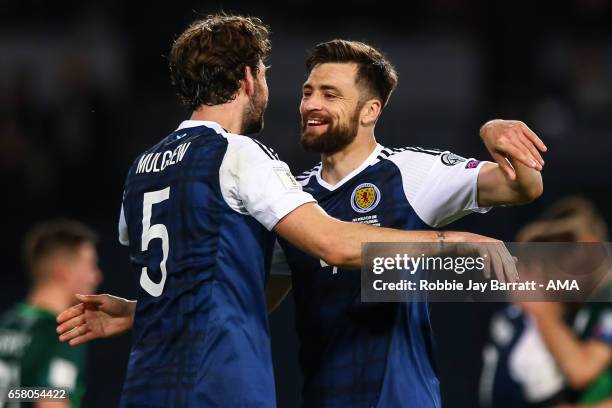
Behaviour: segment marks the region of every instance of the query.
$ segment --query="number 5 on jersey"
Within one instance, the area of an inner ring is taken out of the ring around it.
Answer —
[[[152,281],[148,274],[147,267],[143,267],[140,278],[140,284],[144,290],[154,297],[158,297],[162,294],[167,275],[166,264],[169,252],[169,238],[167,229],[164,224],[157,224],[151,225],[151,219],[153,206],[169,199],[170,191],[170,186],[164,189],[145,193],[143,201],[143,210],[141,248],[143,252],[147,250],[151,240],[158,238],[162,241],[162,250],[163,256],[160,264],[160,268],[162,276],[159,284]]]

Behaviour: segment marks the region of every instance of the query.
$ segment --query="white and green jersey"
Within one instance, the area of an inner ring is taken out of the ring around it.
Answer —
[[[0,317],[0,408],[7,407],[12,407],[11,403],[3,401],[8,388],[25,387],[61,387],[69,389],[71,404],[74,408],[79,406],[84,392],[83,378],[85,370],[85,347],[72,347],[65,343],[59,342],[56,330],[57,323],[53,314],[49,311],[21,302]],[[28,406],[23,402],[21,406]]]

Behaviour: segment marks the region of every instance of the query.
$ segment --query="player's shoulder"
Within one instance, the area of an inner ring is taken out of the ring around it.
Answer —
[[[321,167],[321,162],[320,162],[310,169],[306,170],[299,174],[295,177],[298,182],[304,186],[308,184],[311,178],[312,177],[316,175],[319,171]]]
[[[439,149],[425,148],[414,146],[408,146],[404,147],[384,147],[380,152],[377,158],[378,161],[384,163],[391,163],[403,170],[417,171],[419,169],[425,171],[430,168],[447,152]]]
[[[52,313],[41,309],[36,308],[22,302],[15,307],[11,317],[12,322],[11,326],[15,329],[23,333],[27,333],[38,341],[49,341],[53,344],[57,341],[56,328],[57,324]]]
[[[211,122],[202,125],[186,127],[180,126],[175,130],[171,132],[137,156],[136,163],[141,157],[154,153],[173,149],[177,147],[188,143],[197,145],[199,143],[210,148],[212,139],[223,140],[228,137],[229,133],[219,125]]]
[[[252,137],[231,133],[222,133],[222,136],[227,139],[232,151],[239,152],[255,158],[258,156],[265,156],[272,160],[280,160],[278,154],[270,147]]]
[[[378,160],[388,160],[401,167],[420,168],[430,168],[435,164],[439,164],[451,167],[469,160],[448,150],[444,150],[433,148],[426,148],[411,146],[410,147],[390,148],[385,148],[379,153]],[[472,168],[474,163],[470,163],[468,168]],[[479,162],[474,161],[476,165]]]
[[[380,152],[378,156],[378,160],[385,160],[398,161],[411,160],[417,158],[432,160],[443,155],[446,151],[434,148],[426,148],[415,146],[407,146],[405,147],[384,147]]]

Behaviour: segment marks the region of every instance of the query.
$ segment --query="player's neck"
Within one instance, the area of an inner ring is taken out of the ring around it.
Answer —
[[[321,171],[321,176],[324,181],[331,185],[335,185],[343,179],[354,170],[363,164],[363,163],[372,153],[376,147],[376,140],[373,134],[362,136],[358,135],[353,142],[340,151],[330,155],[324,154],[321,155],[322,166]]]
[[[197,110],[193,111],[190,119],[193,120],[217,122],[217,123],[230,133],[240,134],[242,129],[242,113],[236,113],[242,111],[238,106],[235,100],[232,102],[220,105],[208,106],[200,106]]]
[[[49,311],[55,315],[57,315],[72,304],[71,300],[67,295],[65,290],[56,285],[49,284],[47,285],[41,285],[33,289],[30,293],[27,300],[30,305]]]

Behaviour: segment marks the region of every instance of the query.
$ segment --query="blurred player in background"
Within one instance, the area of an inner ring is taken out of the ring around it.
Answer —
[[[169,57],[172,80],[182,101],[192,110],[191,120],[186,121],[161,141],[138,157],[128,172],[119,226],[120,242],[129,246],[132,265],[139,276],[138,305],[107,296],[92,298],[87,307],[80,305],[59,317],[59,333],[77,327],[60,338],[78,344],[112,332],[103,325],[88,324],[90,318],[109,323],[123,316],[126,324],[135,306],[134,337],[121,402],[121,406],[275,406],[275,394],[264,289],[274,246],[274,231],[294,245],[331,264],[348,267],[360,266],[361,242],[488,242],[497,244],[490,254],[494,259],[496,272],[507,273],[507,279],[516,279],[514,263],[502,244],[489,238],[465,233],[437,233],[430,231],[399,231],[339,221],[327,216],[293,178],[289,169],[270,148],[244,135],[261,131],[268,98],[264,61],[269,50],[268,29],[256,18],[216,15],[192,24],[174,43]]]
[[[579,304],[552,302],[523,302],[506,307],[492,318],[490,330],[490,341],[483,353],[484,364],[480,387],[480,399],[482,408],[561,407],[612,407],[612,307],[610,303],[590,302]],[[517,242],[604,242],[608,240],[607,227],[602,217],[592,203],[582,197],[569,197],[554,204],[536,221],[524,227],[517,235]],[[611,292],[609,277],[600,286],[600,291]]]
[[[315,197],[326,212],[341,220],[409,230],[439,228],[473,212],[485,212],[492,206],[525,204],[539,197],[543,189],[540,172],[544,163],[539,152],[547,150],[541,141],[523,122],[498,120],[489,122],[481,128],[481,137],[497,164],[464,158],[447,151],[415,147],[387,148],[377,143],[374,133],[375,126],[397,83],[397,74],[393,66],[379,51],[364,43],[340,40],[334,40],[317,45],[310,51],[306,64],[309,76],[304,84],[300,108],[303,148],[321,154],[321,163],[297,177],[304,189]],[[300,362],[304,377],[302,393],[303,405],[307,407],[351,407],[355,406],[404,407],[441,407],[440,390],[433,362],[433,344],[427,302],[397,303],[365,303],[361,301],[361,278],[359,273],[326,263],[281,239],[281,244],[290,267],[296,304],[296,320],[300,343]]]
[[[58,220],[41,224],[32,229],[26,238],[24,248],[25,260],[31,277],[32,287],[26,299],[4,314],[0,319],[0,402],[7,394],[7,388],[24,387],[67,387],[70,393],[70,403],[54,402],[38,402],[31,404],[38,408],[49,407],[58,408],[64,406],[78,407],[84,392],[84,381],[86,350],[71,348],[66,344],[58,342],[55,330],[57,315],[75,302],[74,293],[87,295],[93,293],[103,278],[97,264],[96,234],[86,226],[76,221]]]

